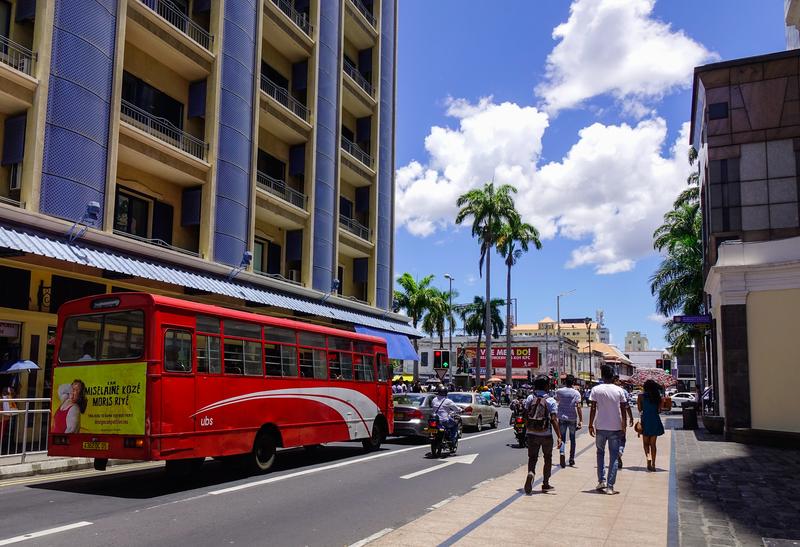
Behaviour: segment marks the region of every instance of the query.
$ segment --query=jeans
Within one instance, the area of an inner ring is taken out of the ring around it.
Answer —
[[[626,444],[626,435],[622,432],[620,432],[620,439],[619,456],[623,455]]]
[[[543,483],[548,485],[551,473],[552,463],[553,438],[551,434],[545,435],[537,435],[527,434],[528,460],[528,471],[535,474],[535,468],[538,458],[539,449],[541,448],[544,462],[543,473]]]
[[[567,432],[569,432],[570,448],[570,454],[569,461],[573,462],[575,458],[576,442],[576,428],[577,422],[574,420],[565,420],[559,419],[559,426],[562,440],[562,444],[560,450],[560,454],[564,455],[565,453],[567,437]]]
[[[618,462],[620,442],[622,431],[596,430],[597,469],[598,482],[605,482],[605,450],[606,442],[608,443],[609,461],[609,465],[607,485],[612,487],[615,483],[618,467]]]
[[[449,438],[451,442],[455,441],[457,433],[458,427],[456,420],[452,419],[440,422],[441,424],[447,432]]]

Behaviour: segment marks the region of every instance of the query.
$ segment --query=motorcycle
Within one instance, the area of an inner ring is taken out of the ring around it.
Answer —
[[[451,455],[455,454],[458,446],[458,441],[462,435],[461,417],[457,415],[453,416],[457,423],[457,430],[455,440],[451,441],[447,431],[435,414],[428,419],[428,426],[426,430],[428,433],[431,445],[431,457],[438,458],[445,449]]]
[[[523,416],[516,416],[513,423],[514,431],[518,444],[518,448],[524,448],[526,445],[526,427],[525,420]]]

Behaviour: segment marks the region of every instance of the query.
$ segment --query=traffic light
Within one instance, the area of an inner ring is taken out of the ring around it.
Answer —
[[[664,359],[663,362],[663,366],[664,370],[667,374],[671,374],[671,359]]]
[[[441,368],[445,369],[449,369],[450,365],[450,354],[449,350],[445,350],[441,352]]]
[[[441,368],[442,362],[442,351],[438,350],[434,350],[433,368]]]
[[[663,359],[656,359],[656,367],[659,368],[664,368],[663,366],[664,362]]]

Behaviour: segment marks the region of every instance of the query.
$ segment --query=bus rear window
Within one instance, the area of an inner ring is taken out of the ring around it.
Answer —
[[[60,362],[89,362],[93,361],[135,359],[143,356],[144,338],[144,313],[140,310],[128,310],[116,312],[67,317],[64,324],[59,355]]]

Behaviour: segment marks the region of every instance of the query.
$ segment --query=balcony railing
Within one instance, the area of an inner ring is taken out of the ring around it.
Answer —
[[[373,27],[377,26],[376,25],[376,20],[374,16],[360,0],[351,0],[351,1],[358,11],[362,13],[362,14]]]
[[[279,280],[288,283],[295,285],[302,286],[302,283],[299,281],[297,281],[287,278],[280,274],[272,274],[258,270],[254,269],[254,273],[266,277]]]
[[[266,93],[306,122],[310,121],[308,108],[289,94],[288,90],[279,86],[264,75],[261,75],[261,89]]]
[[[136,240],[140,242],[149,244],[165,248],[191,256],[200,257],[199,253],[169,244],[163,240],[155,238],[146,238],[120,230],[114,228],[113,233],[117,235]]]
[[[356,66],[346,58],[344,58],[343,68],[345,73],[349,75],[358,85],[372,97],[374,96],[372,84],[361,74]]]
[[[3,36],[0,36],[0,62],[8,65],[15,69],[20,71],[28,75],[32,75],[33,67],[33,63],[37,55],[27,48]]]
[[[257,171],[257,186],[266,191],[277,196],[285,201],[294,205],[302,209],[306,209],[306,196],[302,193],[297,191],[290,187],[283,181],[269,176],[262,172]]]
[[[369,229],[354,219],[345,216],[340,214],[340,224],[343,228],[364,240],[369,241],[370,231]]]
[[[16,207],[23,208],[24,208],[24,202],[18,201],[7,197],[1,196],[0,197],[0,203],[2,203]]]
[[[341,145],[343,149],[362,163],[371,169],[373,168],[373,160],[371,156],[363,151],[360,147],[342,135],[341,140]]]
[[[213,36],[207,31],[196,23],[187,15],[175,7],[173,3],[168,0],[141,0],[142,3],[155,12],[173,26],[185,34],[190,38],[206,49],[210,51],[213,43]]]
[[[287,0],[272,0],[273,3],[288,17],[311,38],[313,30],[313,27],[309,21],[306,13],[297,11],[292,4],[292,3]]]
[[[206,157],[207,146],[205,142],[191,135],[176,127],[166,119],[155,116],[124,100],[122,100],[120,113],[122,120],[159,139],[204,161]]]

